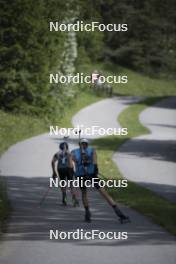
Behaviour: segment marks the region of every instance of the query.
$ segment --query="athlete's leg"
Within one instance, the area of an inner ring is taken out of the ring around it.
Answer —
[[[73,205],[74,207],[79,206],[79,204],[78,195],[76,190],[71,184],[70,189],[71,192]]]
[[[112,206],[116,205],[115,201],[114,201],[110,195],[109,195],[105,189],[100,187],[98,190],[102,196],[103,196],[110,206]]]
[[[61,187],[62,195],[62,203],[63,205],[67,205],[67,198],[66,191],[66,187]],[[60,180],[66,180],[66,177],[67,175],[65,171],[66,170],[60,169],[59,168],[58,172]]]
[[[87,189],[85,185],[86,176],[81,176],[83,177],[77,177],[78,181],[79,181],[79,185],[81,192],[82,197],[82,201],[84,208],[90,207],[89,206],[87,193]]]
[[[73,205],[74,207],[79,206],[78,195],[76,190],[71,184],[70,189],[71,192]]]
[[[87,194],[87,190],[86,188],[82,188],[81,190],[82,194],[82,200],[85,210],[85,221],[90,223],[91,221],[91,215],[89,207],[88,197]]]
[[[89,176],[93,179],[91,180],[95,179],[94,180],[96,179],[94,187],[99,191],[102,196],[103,196],[110,206],[113,206],[117,204],[115,202],[112,198],[107,192],[104,188],[100,187],[99,182],[100,180],[98,176],[93,174],[94,175]]]
[[[77,199],[78,195],[76,189],[73,185],[72,180],[73,182],[73,170],[72,168],[68,168],[67,176],[67,180],[70,180],[71,181],[70,188],[71,193],[72,197],[72,199],[74,207],[78,206],[79,204],[78,197]]]
[[[87,222],[91,222],[91,214],[90,212],[88,199],[87,190],[85,186],[82,188],[81,187],[82,198],[82,202],[85,209],[85,221]]]
[[[105,199],[108,203],[111,207],[112,206],[113,209],[116,214],[119,218],[121,223],[125,222],[129,222],[129,217],[125,216],[119,208],[115,201],[112,198],[107,192],[104,188],[100,187],[98,181],[97,182],[95,186],[96,188]],[[97,176],[96,177],[97,179]]]
[[[84,208],[90,207],[89,206],[88,198],[87,194],[87,190],[84,188],[81,189],[82,197],[82,201]]]

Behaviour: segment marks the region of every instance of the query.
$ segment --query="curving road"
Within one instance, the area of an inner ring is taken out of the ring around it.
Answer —
[[[130,140],[123,144],[116,154],[114,155],[114,159],[123,175],[127,178],[158,193],[160,195],[176,203],[176,97],[172,97],[161,101],[153,106],[148,108],[140,114],[140,122],[151,131],[151,134],[139,136]]]
[[[176,259],[175,248],[175,238],[169,234],[160,227],[152,223],[145,217],[132,210],[121,205],[125,213],[129,215],[133,219],[132,223],[125,225],[120,225],[112,211],[95,190],[90,190],[90,198],[93,217],[93,222],[89,224],[83,222],[83,211],[82,207],[74,209],[70,204],[67,208],[63,208],[60,204],[60,192],[56,189],[51,190],[45,203],[40,209],[39,202],[48,185],[48,178],[51,174],[50,161],[53,154],[58,149],[59,137],[50,137],[45,134],[18,143],[10,148],[2,157],[0,161],[1,173],[7,179],[9,193],[14,210],[7,230],[0,244],[0,264],[31,264],[35,263],[39,264],[48,263],[53,264],[57,263],[68,264],[73,263],[98,264],[112,264],[116,263],[125,264],[154,264],[158,263],[163,264],[174,264]],[[115,98],[103,100],[84,109],[77,114],[73,119],[73,123],[87,126],[98,125],[102,127],[112,126],[119,127],[116,121],[117,115],[130,104],[136,101],[138,98],[125,97],[123,98]],[[75,231],[78,227],[88,231],[95,229],[106,232],[110,231],[117,232],[128,232],[128,240],[63,240],[49,240],[49,229],[64,231]],[[78,139],[74,137],[69,140],[71,148],[75,147]]]

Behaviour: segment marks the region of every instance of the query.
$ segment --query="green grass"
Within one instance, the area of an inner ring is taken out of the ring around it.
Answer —
[[[44,121],[40,119],[27,116],[23,115],[17,115],[1,111],[0,112],[0,121],[1,119],[0,126],[0,154],[2,154],[8,147],[17,142],[38,134],[44,132],[42,131],[46,131],[46,125]]]
[[[162,226],[170,232],[176,235],[176,204],[169,201],[161,197],[153,192],[130,181],[128,181],[128,188],[108,189],[108,191],[113,197],[117,201],[121,202],[143,214],[149,217],[156,223]],[[157,98],[149,98],[144,101],[140,103],[131,106],[124,110],[119,117],[120,124],[124,127],[127,127],[129,132],[127,137],[122,136],[118,137],[117,136],[109,137],[102,138],[94,140],[93,144],[97,146],[99,166],[102,173],[107,178],[120,179],[124,178],[115,164],[112,160],[113,151],[117,151],[121,144],[132,137],[140,136],[138,135],[149,133],[148,129],[142,126],[138,119],[140,112],[144,110],[147,106],[151,105],[159,99]]]
[[[163,96],[167,96],[176,95],[176,91],[175,86],[176,88],[176,82],[175,80],[171,80],[155,79],[148,77],[127,69],[120,68],[118,72],[118,75],[127,75],[128,77],[128,83],[126,84],[117,84],[113,85],[114,92],[115,92],[121,95],[126,95],[143,96],[152,97]],[[115,68],[114,69],[114,74],[117,74]]]
[[[108,63],[98,63],[93,65],[89,64],[82,65],[78,70],[85,73],[90,74],[96,69],[104,75],[106,76],[111,75],[116,75],[114,76],[122,75],[120,76],[127,75],[128,77],[128,83],[126,84],[112,84],[113,90],[115,94],[122,95],[146,96],[148,97],[167,96],[171,96],[176,95],[176,80],[155,79],[141,74],[125,68],[120,67],[117,65],[112,64]]]

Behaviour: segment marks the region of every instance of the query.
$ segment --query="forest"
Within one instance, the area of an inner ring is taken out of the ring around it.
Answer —
[[[92,65],[95,63],[111,63],[157,79],[163,79],[167,80],[175,78],[176,64],[176,0],[167,1],[163,0],[111,0],[107,1],[103,0],[70,0],[66,1],[58,0],[10,0],[8,1],[0,0],[0,17],[1,21],[0,36],[0,102],[1,110],[24,114],[52,118],[50,117],[61,115],[64,111],[64,106],[74,101],[76,94],[80,92],[80,86],[66,87],[61,84],[54,84],[49,82],[49,74],[59,72],[66,75],[76,73],[79,68],[86,63]],[[107,31],[96,30],[91,32],[81,31],[64,31],[50,32],[50,21],[62,24],[77,23],[82,20],[85,23],[92,23],[93,20],[103,24],[127,24],[129,29],[125,32]]]

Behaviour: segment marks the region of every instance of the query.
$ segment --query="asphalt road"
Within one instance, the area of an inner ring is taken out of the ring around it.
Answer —
[[[9,194],[13,205],[13,211],[8,228],[0,244],[0,263],[3,264],[49,264],[61,263],[66,264],[76,264],[80,263],[91,264],[97,263],[106,264],[140,264],[165,263],[172,264],[176,262],[175,245],[175,237],[169,234],[160,227],[154,224],[145,217],[130,209],[121,205],[122,210],[131,217],[132,223],[124,225],[120,225],[111,209],[95,190],[89,190],[91,209],[93,216],[93,221],[89,224],[83,222],[84,214],[82,206],[76,209],[72,207],[71,202],[66,209],[61,204],[61,191],[52,187],[45,202],[42,207],[39,207],[39,201],[46,190],[49,182],[49,177],[51,174],[50,162],[52,155],[58,150],[59,137],[50,137],[45,134],[18,143],[10,148],[2,157],[0,161],[1,172],[7,181]],[[135,98],[114,98],[104,100],[85,109],[80,112],[74,117],[73,121],[87,126],[91,126],[96,113],[95,123],[105,127],[108,120],[108,126],[117,127],[116,118],[119,113],[126,107],[137,99]],[[98,230],[106,232],[110,231],[117,232],[127,232],[128,236],[128,240],[102,240],[98,239],[94,240],[49,240],[49,230],[70,231],[74,231],[81,228],[85,231]],[[74,137],[70,139],[70,148],[77,146],[77,138]]]
[[[151,132],[150,134],[140,136],[132,139],[123,144],[116,154],[114,156],[114,161],[116,162],[122,173],[126,178],[131,180],[156,192],[160,195],[176,203],[176,97],[172,97],[161,101],[153,106],[148,108],[140,114],[140,122],[146,127],[148,127]]]

